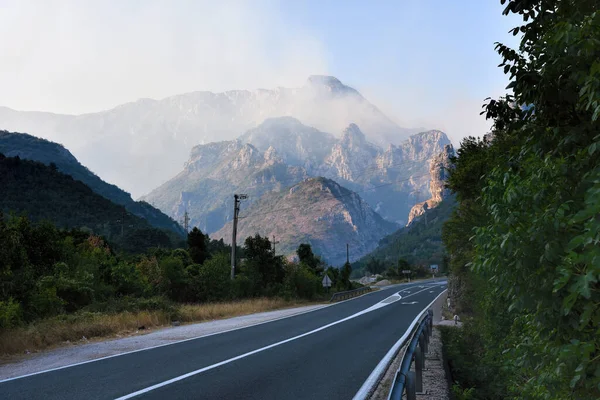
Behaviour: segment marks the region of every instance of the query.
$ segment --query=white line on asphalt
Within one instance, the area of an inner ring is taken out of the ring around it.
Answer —
[[[177,344],[226,333],[234,331],[253,327],[301,315],[334,306],[350,301],[354,300],[377,292],[373,291],[362,295],[349,299],[335,303],[325,305],[308,310],[281,317],[245,326],[230,329],[181,340],[172,342],[124,352],[117,354],[102,357],[94,359],[71,364],[18,376],[1,380],[0,379],[0,384],[6,382],[36,375],[86,364],[135,353],[154,349]]]
[[[316,329],[269,345],[214,364],[185,374],[140,390],[115,399],[116,400],[124,400],[132,398],[185,379],[193,376],[224,365],[270,349],[299,339],[316,333],[370,312],[374,311],[393,303],[385,303],[385,301],[391,298],[402,297],[398,296],[398,292],[366,309],[342,319],[325,325]],[[429,289],[427,288],[407,296],[408,297]]]
[[[379,382],[380,378],[387,368],[401,347],[408,338],[414,328],[428,309],[436,302],[439,297],[443,295],[446,291],[445,289],[429,304],[423,310],[413,321],[405,333],[390,349],[378,364],[353,398],[353,400],[361,400],[366,399],[371,392],[374,386]]]

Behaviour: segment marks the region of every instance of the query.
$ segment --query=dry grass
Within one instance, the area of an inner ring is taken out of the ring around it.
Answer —
[[[142,326],[146,328],[162,327],[171,324],[171,316],[167,311],[158,310],[156,311],[124,312],[112,314],[88,313],[39,321],[26,326],[0,332],[0,355],[7,356],[27,352],[33,352],[65,344],[69,342],[85,341],[94,338],[105,338],[119,334],[132,333]],[[277,298],[258,298],[231,302],[179,305],[177,311],[178,318],[182,323],[189,322],[199,322],[232,317],[310,304],[305,301],[288,301]]]

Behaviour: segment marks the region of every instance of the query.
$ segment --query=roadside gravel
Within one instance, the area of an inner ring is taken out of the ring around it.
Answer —
[[[106,341],[92,342],[83,339],[75,343],[65,343],[65,347],[59,348],[38,353],[33,353],[4,360],[0,366],[0,380],[16,377],[65,366],[132,351],[158,346],[229,330],[241,328],[313,310],[324,307],[324,305],[311,305],[300,307],[259,313],[231,318],[181,326],[137,331],[129,335]]]

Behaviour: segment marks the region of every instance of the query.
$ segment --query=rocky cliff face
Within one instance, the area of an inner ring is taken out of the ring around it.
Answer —
[[[191,226],[197,226],[204,232],[211,233],[216,231],[232,218],[233,211],[233,194],[238,193],[248,194],[251,200],[257,200],[264,192],[281,190],[282,188],[306,178],[308,174],[304,168],[286,164],[275,148],[269,146],[264,153],[251,144],[237,140],[196,146],[192,149],[189,160],[185,163],[184,170],[143,198],[178,219],[182,218],[185,212],[189,214]]]
[[[113,182],[137,196],[150,191],[176,174],[185,160],[190,148],[198,144],[234,139],[247,130],[256,127],[268,118],[287,116],[295,117],[307,125],[326,132],[338,133],[353,122],[361,126],[371,140],[381,145],[392,143],[398,144],[416,131],[400,128],[354,89],[329,76],[311,76],[301,88],[278,88],[270,90],[236,90],[219,93],[205,92],[194,92],[173,96],[160,100],[144,99],[121,105],[106,111],[80,115],[61,115],[37,112],[21,112],[0,106],[0,129],[26,132],[65,144],[85,164],[109,181]]]
[[[386,221],[355,193],[326,178],[310,178],[278,193],[267,193],[241,213],[238,228],[238,235],[240,243],[248,236],[258,233],[263,236],[274,237],[279,241],[277,248],[279,254],[291,255],[301,243],[310,243],[314,251],[333,265],[342,265],[346,257],[346,243],[349,243],[351,260],[357,259],[375,248],[379,239],[395,230],[398,226]],[[231,222],[210,237],[231,243]]]
[[[411,225],[416,219],[423,215],[429,210],[436,207],[445,199],[450,195],[450,191],[444,186],[451,166],[450,157],[454,156],[454,151],[452,145],[445,145],[443,151],[432,159],[430,163],[430,180],[429,187],[431,195],[431,198],[423,202],[417,204],[413,206],[409,214],[407,226]]]
[[[333,136],[304,125],[296,119],[287,117],[267,120],[257,127],[248,131],[237,140],[200,145],[193,148],[182,172],[144,198],[176,218],[181,218],[186,209],[195,224],[208,233],[216,231],[232,217],[231,197],[236,193],[246,193],[250,195],[246,204],[250,204],[264,193],[292,185],[309,176],[325,176],[354,191],[360,192],[364,199],[386,219],[405,225],[412,203],[415,190],[428,195],[429,169],[429,160],[443,150],[443,145],[451,143],[442,132],[435,131],[420,133],[398,146],[391,145],[385,150],[369,142],[357,124],[349,124],[338,140]]]

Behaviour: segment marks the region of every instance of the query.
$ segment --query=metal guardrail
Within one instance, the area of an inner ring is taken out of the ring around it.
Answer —
[[[334,293],[330,300],[330,302],[348,299],[362,294],[371,291],[371,289],[369,286],[365,286],[357,289],[341,292]]]
[[[395,375],[391,390],[388,396],[388,400],[401,400],[405,391],[407,400],[416,400],[416,392],[423,393],[422,373],[425,365],[425,355],[428,351],[428,347],[433,328],[433,312],[430,308],[426,315],[420,323],[415,332],[402,359],[400,367]],[[415,367],[413,372],[410,370],[414,360]]]

